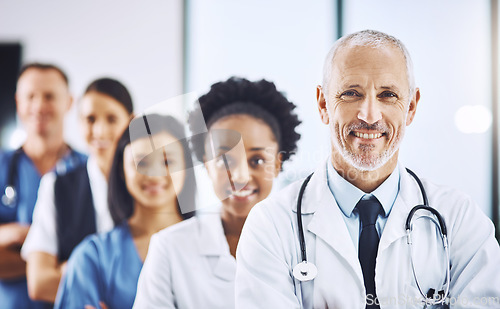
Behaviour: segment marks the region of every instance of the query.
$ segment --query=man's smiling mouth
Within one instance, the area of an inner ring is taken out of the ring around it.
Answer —
[[[363,133],[355,131],[353,133],[355,137],[366,139],[375,139],[379,138],[383,136],[383,133]]]

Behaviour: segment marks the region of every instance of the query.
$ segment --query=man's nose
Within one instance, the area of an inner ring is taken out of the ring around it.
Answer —
[[[369,124],[373,124],[382,119],[382,115],[380,107],[381,102],[380,104],[375,96],[367,96],[365,100],[362,102],[360,108],[359,106],[358,119],[360,119]]]
[[[40,112],[44,110],[45,104],[43,96],[39,95],[35,95],[31,100],[31,107],[33,111]]]

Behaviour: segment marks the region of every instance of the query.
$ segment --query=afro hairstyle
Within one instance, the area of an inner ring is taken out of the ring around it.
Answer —
[[[232,77],[225,81],[216,83],[212,85],[209,92],[198,98],[199,106],[189,114],[189,125],[192,132],[202,132],[204,124],[198,123],[200,111],[203,116],[208,130],[219,119],[232,115],[249,115],[265,122],[271,129],[278,144],[282,163],[289,159],[295,152],[297,148],[297,142],[300,138],[300,134],[296,132],[296,128],[301,122],[293,111],[297,106],[291,102],[280,92],[276,88],[274,83],[263,79],[259,81],[252,82],[244,78]],[[202,161],[205,154],[205,134],[194,135],[191,141],[198,160]]]

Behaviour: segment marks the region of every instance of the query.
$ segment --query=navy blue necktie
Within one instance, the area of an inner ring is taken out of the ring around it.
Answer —
[[[368,200],[361,199],[356,206],[359,212],[362,227],[359,239],[358,256],[361,265],[367,297],[367,303],[366,308],[374,309],[375,308],[381,308],[375,304],[376,295],[375,282],[375,265],[379,241],[379,237],[375,225],[378,215],[383,214],[383,210],[379,201],[372,195]]]

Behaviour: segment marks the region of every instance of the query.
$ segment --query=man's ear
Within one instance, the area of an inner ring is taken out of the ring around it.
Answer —
[[[416,87],[415,92],[409,103],[407,118],[406,123],[407,126],[411,124],[414,118],[419,100],[420,100],[420,92],[418,87],[417,89]]]
[[[329,119],[327,110],[326,103],[325,95],[321,86],[319,84],[317,87],[316,99],[317,98],[318,109],[322,122],[327,125],[329,124]]]

